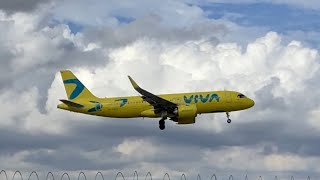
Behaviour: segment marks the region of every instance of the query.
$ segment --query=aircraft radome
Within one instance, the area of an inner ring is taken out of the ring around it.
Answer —
[[[63,102],[57,106],[58,108],[75,112],[99,116],[119,118],[134,118],[139,117],[160,118],[159,127],[161,130],[165,129],[165,120],[169,119],[180,124],[194,124],[197,114],[212,113],[225,112],[227,116],[227,122],[231,123],[229,112],[236,111],[247,109],[253,106],[255,102],[241,93],[234,91],[220,91],[198,92],[185,93],[169,94],[155,95],[139,87],[135,81],[129,76],[128,76],[133,88],[141,94],[141,96],[115,97],[107,98],[99,98],[93,95],[77,78],[71,71],[67,70],[60,71],[68,98],[67,100],[63,99],[59,100]]]

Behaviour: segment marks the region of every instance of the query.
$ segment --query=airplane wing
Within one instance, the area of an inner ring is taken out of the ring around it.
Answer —
[[[135,81],[129,76],[128,77],[131,83],[135,90],[139,92],[142,96],[142,99],[146,101],[153,106],[154,106],[155,111],[158,112],[165,111],[169,113],[173,113],[177,106],[177,104],[162,98],[147,91],[139,87]]]

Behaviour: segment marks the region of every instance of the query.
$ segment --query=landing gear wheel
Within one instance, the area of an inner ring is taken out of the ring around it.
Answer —
[[[227,119],[227,123],[231,123],[230,115],[229,112],[226,112]]]
[[[165,121],[164,120],[160,120],[159,122],[159,126],[160,130],[164,130],[165,128]]]
[[[227,123],[231,123],[231,119],[229,119],[228,118]]]

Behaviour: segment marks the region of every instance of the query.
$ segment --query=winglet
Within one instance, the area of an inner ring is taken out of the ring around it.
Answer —
[[[136,89],[140,88],[134,80],[129,76],[128,77],[131,83],[134,88],[135,89]]]

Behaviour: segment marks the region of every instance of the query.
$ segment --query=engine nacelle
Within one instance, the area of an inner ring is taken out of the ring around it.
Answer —
[[[197,115],[197,109],[196,105],[192,104],[188,104],[190,105],[179,105],[178,108],[177,113],[178,121],[177,119],[178,124],[191,124],[195,123],[195,118]]]

